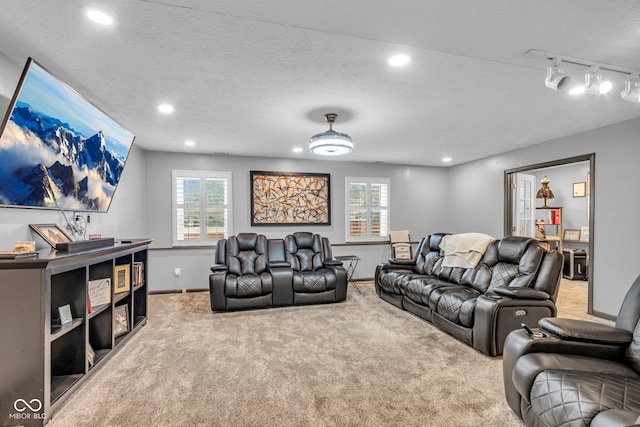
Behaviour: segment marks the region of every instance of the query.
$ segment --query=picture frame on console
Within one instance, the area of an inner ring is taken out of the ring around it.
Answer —
[[[30,228],[34,230],[41,238],[53,248],[55,249],[57,244],[62,243],[68,243],[72,242],[71,237],[64,232],[57,224],[29,224]]]
[[[114,313],[113,322],[114,336],[117,337],[126,333],[129,332],[129,323],[128,304],[124,304],[114,307]]]
[[[115,266],[114,271],[114,294],[130,291],[130,267],[128,263],[124,265],[119,265]]]

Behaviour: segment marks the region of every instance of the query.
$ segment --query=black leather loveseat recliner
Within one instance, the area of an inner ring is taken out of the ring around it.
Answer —
[[[446,233],[436,233],[422,239],[417,248],[413,262],[391,262],[377,266],[375,277],[376,292],[383,300],[413,313],[467,344],[490,356],[501,355],[505,337],[523,322],[536,322],[540,318],[556,315],[555,301],[561,274],[563,256],[557,252],[549,252],[542,248],[535,239],[511,236],[490,243],[478,264],[474,268],[452,267],[443,267],[444,253],[440,246]]]
[[[338,302],[346,300],[347,291],[347,280],[346,271],[340,261],[333,259],[329,240],[316,234],[304,232],[290,234],[283,239],[268,239],[263,235],[252,233],[242,233],[218,241],[216,249],[215,264],[211,266],[209,281],[211,310],[218,311],[267,307]]]
[[[640,281],[640,275],[630,289],[624,299],[614,326],[583,320],[548,318],[539,320],[539,328],[535,328],[529,333],[524,329],[514,330],[506,339],[503,360],[503,374],[506,399],[512,410],[529,426],[572,426],[612,427],[640,425]]]

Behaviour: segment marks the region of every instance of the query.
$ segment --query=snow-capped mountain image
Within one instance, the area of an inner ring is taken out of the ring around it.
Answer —
[[[19,94],[0,138],[0,205],[55,208],[73,210],[88,210],[107,211],[123,170],[134,136],[63,83],[46,72],[31,60],[27,65],[29,71],[23,79]]]

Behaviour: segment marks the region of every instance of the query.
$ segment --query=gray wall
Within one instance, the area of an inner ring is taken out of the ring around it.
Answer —
[[[409,229],[413,237],[417,239],[436,230],[445,230],[447,226],[448,172],[443,168],[356,163],[344,161],[261,158],[230,156],[196,155],[160,152],[146,152],[146,161],[148,166],[146,180],[150,184],[147,189],[148,213],[147,234],[154,239],[150,261],[153,274],[151,290],[198,289],[207,287],[209,268],[213,260],[214,252],[213,248],[201,249],[171,248],[171,169],[231,171],[233,175],[233,207],[234,211],[233,232],[256,232],[271,237],[282,237],[294,231],[312,231],[329,238],[333,246],[334,255],[355,254],[362,258],[353,278],[371,278],[377,264],[389,258],[388,244],[372,245],[345,245],[345,176],[389,177],[391,181],[391,229]],[[269,226],[251,227],[250,222],[250,170],[331,173],[332,224],[328,226]],[[179,278],[174,275],[175,268],[180,268],[182,273]],[[433,209],[435,200],[437,208]]]
[[[144,152],[134,145],[126,164],[118,187],[108,213],[89,213],[91,221],[88,225],[86,236],[90,234],[100,234],[104,237],[127,238],[136,238],[147,237],[147,230],[145,226],[147,211],[146,195],[145,157]],[[0,208],[0,250],[11,250],[15,241],[20,240],[36,240],[39,247],[48,247],[45,242],[40,239],[30,229],[28,224],[35,224],[56,223],[63,228],[66,223],[62,212],[53,210],[26,209],[14,208]],[[66,212],[67,219],[72,220],[73,216],[71,212]]]
[[[503,235],[504,181],[504,170],[580,155],[595,153],[595,169],[591,175],[596,189],[591,201],[595,203],[594,227],[590,232],[595,245],[593,279],[594,286],[593,303],[594,311],[615,316],[629,287],[640,272],[635,245],[640,233],[640,223],[637,218],[637,213],[640,209],[640,200],[637,196],[640,179],[640,169],[637,165],[640,154],[638,139],[640,132],[640,119],[625,122],[562,138],[519,150],[508,152],[485,159],[454,167],[449,170],[451,225],[450,229],[456,232],[475,230],[498,236]]]

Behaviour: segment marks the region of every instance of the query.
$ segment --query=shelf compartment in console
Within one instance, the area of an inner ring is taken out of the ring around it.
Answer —
[[[59,338],[79,326],[83,323],[83,318],[73,318],[72,322],[62,325],[51,325],[51,342]]]
[[[105,303],[91,308],[92,312],[88,314],[88,318],[90,319],[98,315],[111,307],[111,303]]]
[[[134,292],[137,291],[142,288],[145,284],[145,282],[142,282],[138,284],[135,284],[133,290]]]
[[[111,349],[101,349],[97,350],[94,350],[95,355],[94,357],[94,361],[93,365],[89,367],[90,371],[92,369],[103,359],[110,353]]]
[[[50,358],[51,403],[53,402],[85,374],[86,353],[85,352],[85,327],[77,326],[64,333],[50,343]],[[84,321],[79,323],[84,326]]]
[[[114,303],[117,303],[122,300],[129,296],[131,294],[130,291],[125,292],[119,293],[114,295]]]
[[[140,324],[146,320],[146,317],[144,316],[136,316],[134,322],[133,326],[134,328],[138,326]]]
[[[70,375],[57,376],[52,377],[51,384],[51,396],[50,400],[52,404],[67,391],[77,382],[83,377],[83,374],[74,374]]]

